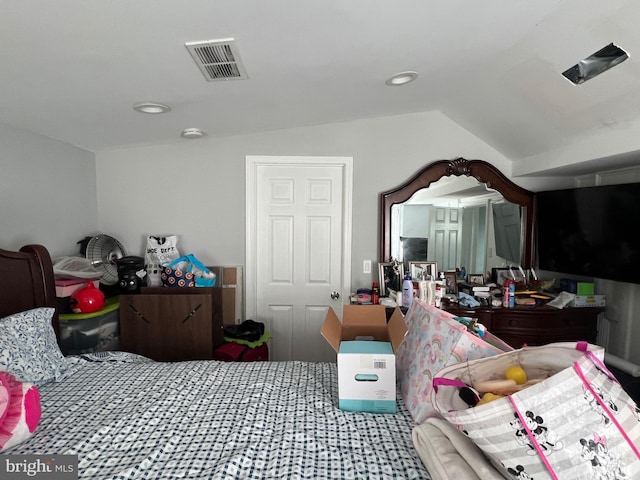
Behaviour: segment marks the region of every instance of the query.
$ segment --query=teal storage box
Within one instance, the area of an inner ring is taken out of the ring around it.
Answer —
[[[395,413],[397,408],[396,387],[396,365],[395,352],[404,340],[407,328],[401,309],[396,307],[388,322],[385,307],[381,305],[343,305],[343,321],[339,319],[333,308],[329,307],[321,330],[322,335],[337,353],[338,383],[338,403],[340,409],[348,411],[359,411],[375,413]]]
[[[84,314],[60,314],[60,347],[63,355],[71,355],[119,349],[119,297],[116,296],[106,299],[104,308],[96,312]]]
[[[342,341],[337,355],[337,361],[341,368],[338,378],[339,384],[339,408],[348,411],[361,411],[377,413],[396,413],[395,355],[390,342],[372,341],[356,341]]]

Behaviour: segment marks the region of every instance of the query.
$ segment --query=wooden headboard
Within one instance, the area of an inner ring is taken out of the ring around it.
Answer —
[[[37,307],[53,307],[57,310],[53,318],[53,326],[58,337],[59,335],[59,321],[57,309],[58,302],[56,295],[52,262],[50,255],[46,248],[42,245],[31,244],[22,247],[19,252],[14,252],[0,249],[0,318]]]

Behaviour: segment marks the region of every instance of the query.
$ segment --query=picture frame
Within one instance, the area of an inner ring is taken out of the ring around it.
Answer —
[[[446,294],[458,294],[458,286],[457,284],[458,276],[456,271],[448,271],[444,273],[445,280],[446,286]]]
[[[527,271],[525,271],[525,276],[523,277],[522,273],[516,266],[511,268],[492,268],[492,274],[494,282],[498,285],[503,286],[507,280],[512,280],[516,282],[521,282],[526,281],[527,277]]]
[[[378,264],[379,276],[380,295],[384,297],[389,295],[391,290],[398,292],[402,290],[402,284],[404,276],[404,268],[402,263],[390,262],[381,262]]]
[[[468,277],[468,282],[474,284],[484,285],[485,282],[483,274],[469,274]]]
[[[408,270],[411,275],[412,280],[416,281],[429,280],[438,280],[437,261],[409,261],[408,264]]]

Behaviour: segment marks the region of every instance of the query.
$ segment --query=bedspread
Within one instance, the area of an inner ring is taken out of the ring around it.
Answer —
[[[40,425],[31,439],[9,450],[7,454],[73,454],[79,456],[79,477],[86,479],[269,479],[292,478],[327,479],[361,478],[382,479],[429,479],[428,474],[413,445],[411,434],[414,424],[400,399],[397,414],[378,414],[345,412],[337,408],[337,369],[334,363],[278,362],[231,363],[212,361],[163,363],[128,354],[68,356],[70,367],[63,381],[41,387],[43,415]]]

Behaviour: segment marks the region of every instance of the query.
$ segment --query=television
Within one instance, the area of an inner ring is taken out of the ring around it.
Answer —
[[[640,183],[590,187],[537,192],[537,256],[539,269],[573,275],[591,277],[629,283],[640,284],[640,241],[635,236],[635,227],[640,214]]]

